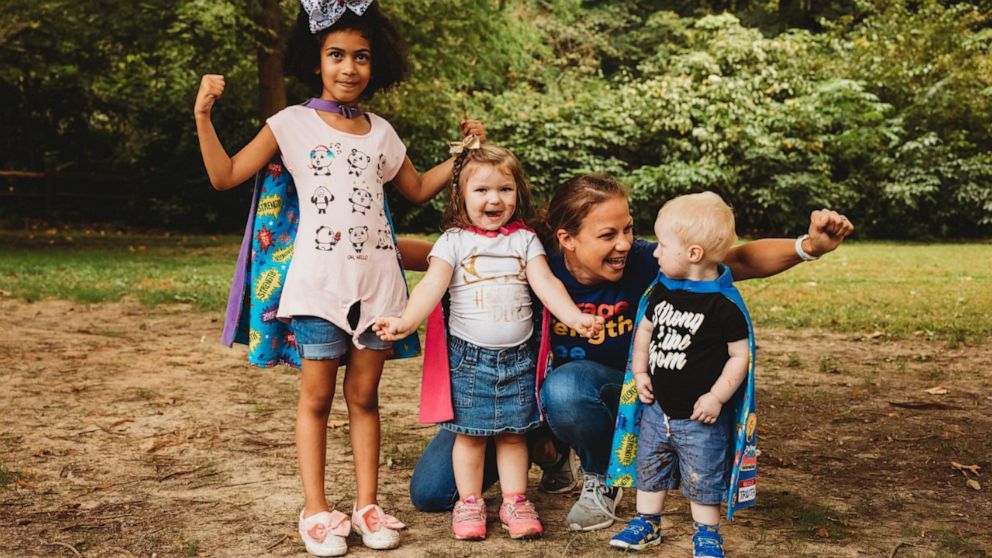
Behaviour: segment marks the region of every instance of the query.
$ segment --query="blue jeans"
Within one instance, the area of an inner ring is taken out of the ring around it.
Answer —
[[[660,492],[681,487],[683,494],[692,502],[705,505],[718,505],[723,501],[729,482],[729,412],[723,410],[715,424],[706,424],[696,420],[668,418],[658,403],[643,406],[637,448],[637,462],[638,488],[647,492]]]
[[[607,470],[619,398],[624,372],[592,361],[573,361],[555,368],[545,380],[540,393],[544,417],[557,437],[576,450],[585,472],[604,475]],[[458,498],[451,459],[451,452],[455,437],[454,433],[440,429],[424,452],[417,464],[410,482],[410,494],[413,505],[420,511],[450,511]],[[483,491],[498,481],[494,443],[490,440],[487,450],[483,479]]]
[[[575,360],[554,368],[544,381],[540,395],[544,417],[556,437],[575,450],[585,473],[605,475],[608,466],[624,370],[613,368],[590,360]]]

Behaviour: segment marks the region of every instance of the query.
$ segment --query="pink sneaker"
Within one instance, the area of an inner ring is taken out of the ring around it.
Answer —
[[[504,528],[508,530],[512,539],[540,537],[543,533],[543,527],[533,504],[522,494],[505,496],[499,512],[500,519]]]
[[[485,500],[470,497],[456,502],[452,515],[452,529],[455,538],[461,540],[481,540],[486,538],[486,509]]]

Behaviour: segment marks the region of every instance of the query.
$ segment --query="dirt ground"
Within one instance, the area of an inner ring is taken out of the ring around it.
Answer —
[[[4,299],[0,304],[8,325],[0,335],[0,557],[65,556],[305,556],[294,529],[301,501],[293,442],[296,373],[288,368],[256,370],[245,365],[244,348],[228,349],[219,345],[220,317],[194,313],[181,306],[143,307],[135,302],[86,306],[63,301],[23,302]],[[992,444],[992,345],[951,347],[923,336],[894,342],[885,336],[759,329],[758,399],[760,422],[758,506],[744,511],[723,529],[730,556],[987,556],[992,547]],[[410,525],[401,548],[385,556],[610,556],[606,542],[617,528],[586,534],[569,533],[562,521],[575,496],[532,493],[548,529],[544,540],[513,542],[500,532],[490,506],[490,538],[483,543],[459,543],[450,538],[448,514],[417,513],[408,501],[407,484],[416,459],[434,430],[416,424],[419,359],[388,363],[381,391],[384,431],[381,503]],[[350,509],[354,492],[343,400],[336,400],[329,435],[328,493],[339,509]],[[646,555],[691,556],[690,518],[685,500],[674,496],[664,518],[665,543]],[[352,535],[350,556],[372,556]],[[633,496],[618,508],[622,517],[633,513]]]

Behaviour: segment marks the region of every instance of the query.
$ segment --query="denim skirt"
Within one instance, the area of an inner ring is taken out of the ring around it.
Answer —
[[[537,428],[541,424],[535,392],[536,374],[536,357],[528,342],[513,348],[495,349],[480,347],[459,338],[451,336],[448,341],[449,362],[454,414],[454,419],[440,425],[444,429],[461,434],[473,436],[490,436],[502,433],[524,433]]]

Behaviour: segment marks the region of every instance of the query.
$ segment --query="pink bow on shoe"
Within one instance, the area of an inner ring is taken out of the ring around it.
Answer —
[[[316,542],[323,542],[329,533],[341,537],[347,537],[351,530],[351,522],[347,515],[339,511],[335,510],[331,512],[323,512],[327,514],[326,521],[316,523],[310,526],[306,530],[307,535]]]
[[[395,530],[404,529],[406,525],[393,516],[385,513],[379,505],[371,504],[359,510],[353,511],[352,519],[361,528],[363,532],[373,532],[378,531],[380,527],[383,527]]]

